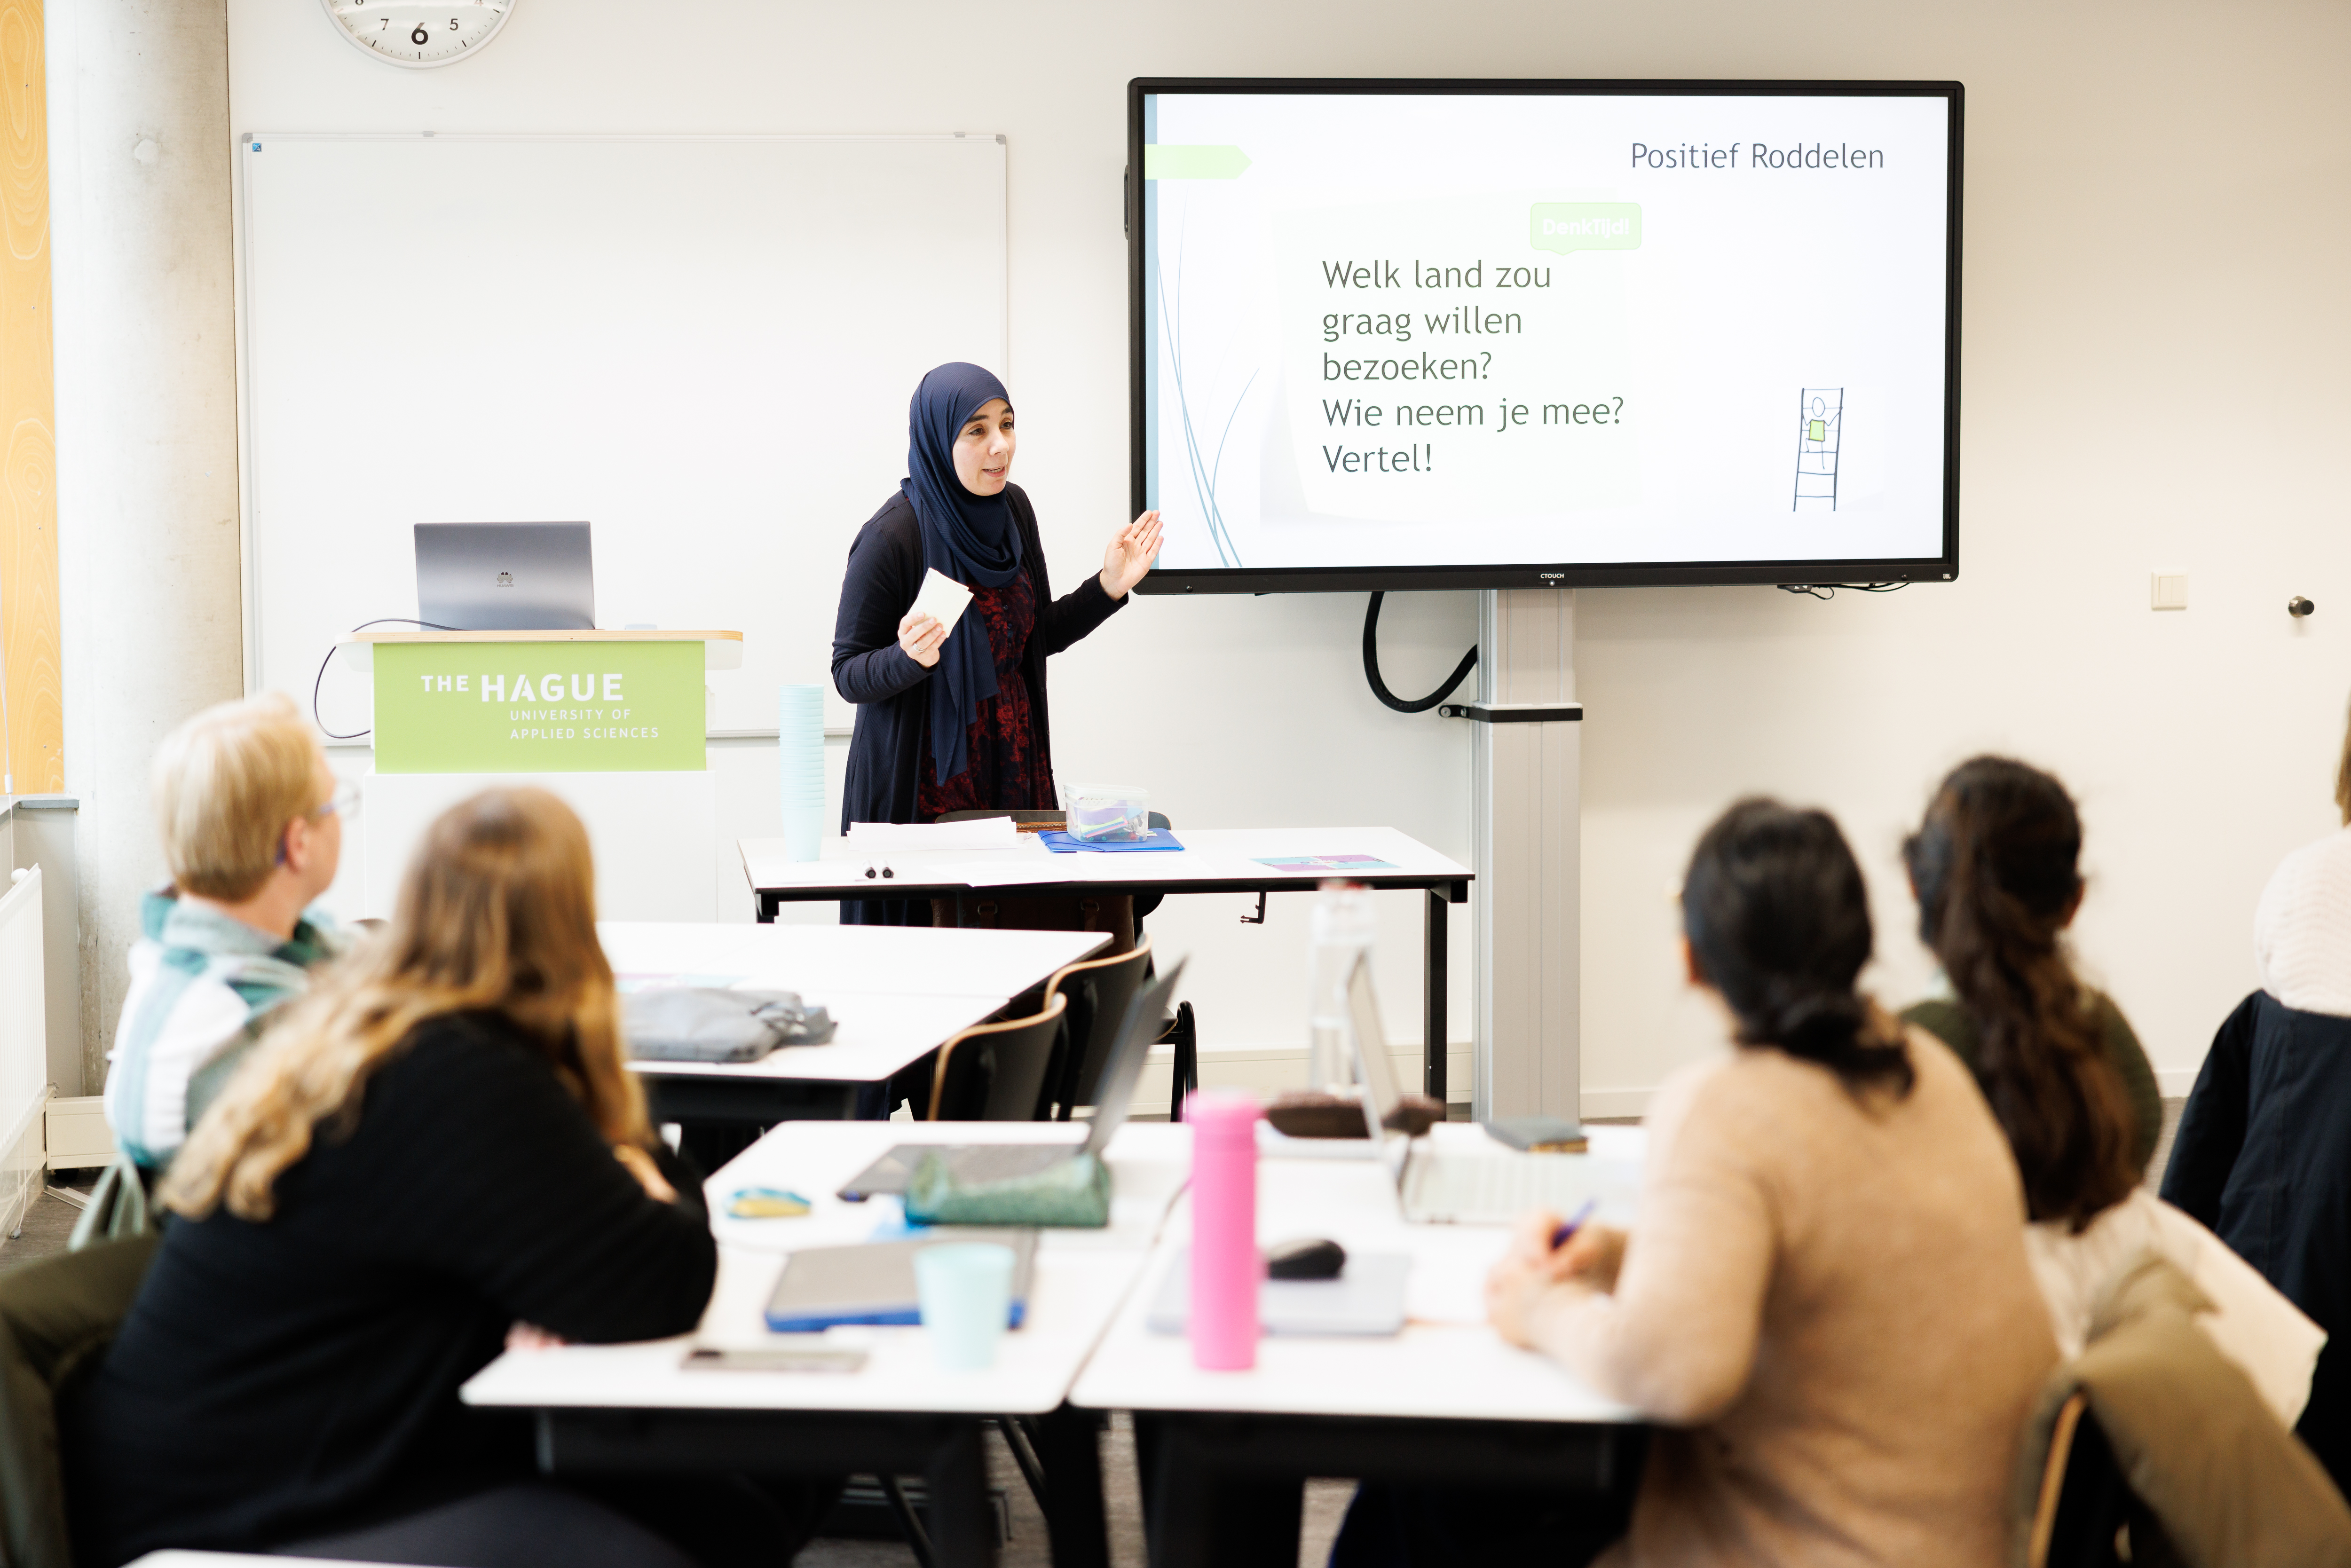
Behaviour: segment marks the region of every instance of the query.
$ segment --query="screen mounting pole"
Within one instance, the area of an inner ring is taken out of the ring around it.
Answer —
[[[1478,962],[1473,1115],[1479,1118],[1541,1113],[1574,1118],[1580,1115],[1580,747],[1582,708],[1576,700],[1573,664],[1575,593],[1570,589],[1481,591],[1477,704],[1448,706],[1446,714],[1476,720],[1473,756],[1474,914]]]

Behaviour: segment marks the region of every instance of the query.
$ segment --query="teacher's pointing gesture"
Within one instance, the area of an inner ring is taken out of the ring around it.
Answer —
[[[1008,477],[1017,444],[1014,410],[1002,382],[980,366],[951,362],[926,374],[911,401],[907,477],[852,541],[840,602],[831,664],[837,690],[858,708],[844,795],[843,821],[921,822],[956,810],[1050,809],[1054,804],[1044,660],[1075,643],[1120,609],[1160,549],[1160,515],[1148,511],[1117,531],[1105,550],[1102,569],[1058,601],[1052,598],[1031,503]],[[928,570],[969,588],[973,599],[951,628],[913,610]],[[926,904],[881,900],[843,903],[845,923],[928,924]]]

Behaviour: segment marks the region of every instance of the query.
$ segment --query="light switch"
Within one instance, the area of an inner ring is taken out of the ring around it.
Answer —
[[[2188,606],[2188,578],[2186,574],[2154,574],[2151,578],[2151,609],[2158,611],[2185,610]]]

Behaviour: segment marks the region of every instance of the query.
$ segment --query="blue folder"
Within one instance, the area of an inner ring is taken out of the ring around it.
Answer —
[[[1143,839],[1128,841],[1092,841],[1078,839],[1063,831],[1044,831],[1036,835],[1054,853],[1085,852],[1180,852],[1184,847],[1169,831],[1155,831]]]

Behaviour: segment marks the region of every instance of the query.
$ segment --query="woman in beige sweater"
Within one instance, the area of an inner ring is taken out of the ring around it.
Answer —
[[[1555,1249],[1556,1215],[1530,1216],[1489,1283],[1489,1315],[1501,1334],[1558,1359],[1600,1391],[1645,1411],[1659,1425],[1625,1536],[1603,1556],[1607,1563],[1994,1568],[2005,1560],[2007,1486],[2028,1406],[2057,1355],[2022,1246],[2023,1195],[2005,1142],[1968,1073],[1943,1045],[1878,1013],[1853,987],[1872,946],[1862,875],[1828,816],[1752,800],[1732,807],[1700,840],[1686,877],[1682,908],[1689,978],[1724,1004],[1734,1051],[1671,1080],[1652,1113],[1649,1160],[1633,1234],[1589,1226]],[[1343,1542],[1333,1563],[1464,1561],[1536,1547],[1450,1528],[1430,1500],[1374,1497],[1361,1511],[1390,1521],[1387,1541]]]

